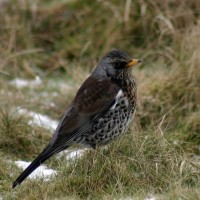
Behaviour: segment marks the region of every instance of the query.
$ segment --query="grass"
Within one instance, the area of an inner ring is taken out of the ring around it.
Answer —
[[[109,1],[80,1],[76,0],[72,1],[27,1],[16,0],[12,2],[6,1],[1,2],[0,23],[0,135],[0,194],[5,199],[121,199],[132,197],[141,200],[152,194],[159,199],[200,199],[200,168],[199,163],[200,147],[200,128],[199,124],[200,116],[200,92],[199,88],[200,74],[200,59],[199,55],[200,49],[200,4],[197,0],[167,1],[120,1],[115,0]],[[128,133],[111,144],[105,149],[90,150],[81,158],[69,163],[64,159],[53,158],[47,164],[59,172],[57,176],[53,178],[48,183],[43,180],[28,180],[15,190],[11,190],[11,183],[21,171],[13,162],[18,159],[32,160],[50,140],[51,136],[46,129],[30,125],[28,115],[19,115],[17,111],[18,107],[24,107],[28,110],[45,114],[54,119],[59,119],[64,110],[70,103],[80,85],[86,78],[101,56],[112,48],[120,48],[143,60],[142,65],[133,71],[138,83],[138,107],[134,125]],[[35,87],[17,88],[9,82],[15,78],[34,80],[37,75],[41,78],[42,83]]]
[[[53,199],[56,197],[62,199],[70,194],[75,197],[92,199],[107,198],[117,198],[127,196],[144,196],[147,194],[151,194],[164,196],[169,194],[177,197],[180,195],[179,191],[184,189],[190,192],[190,195],[195,195],[192,191],[195,191],[199,186],[199,174],[196,168],[192,165],[190,160],[185,156],[181,148],[176,148],[169,144],[158,131],[153,130],[148,135],[144,136],[131,132],[127,133],[126,137],[109,146],[108,149],[99,149],[96,151],[90,150],[81,158],[69,164],[65,159],[58,160],[59,166],[55,167],[61,172],[54,178],[48,184],[41,180],[33,181],[27,181],[16,190],[8,189],[9,185],[5,185],[9,191],[5,196],[6,198],[23,199],[27,199],[27,196],[23,197],[26,190],[29,199]],[[14,176],[20,172],[12,165]],[[8,180],[11,181],[13,176],[9,176],[9,171],[7,171],[9,178]],[[127,149],[127,143],[129,143],[129,147]],[[197,190],[196,195],[199,195]]]
[[[37,152],[40,151],[40,146],[43,145],[44,141],[49,139],[50,135],[47,131],[43,129],[36,126],[34,127],[28,124],[27,119],[23,116],[17,116],[17,111],[16,111],[12,113],[8,113],[9,111],[7,110],[5,111],[1,111],[1,132],[0,130],[1,136],[0,143],[2,152],[6,152],[9,155],[11,155],[15,157],[19,157],[23,156],[25,159],[29,158],[29,160],[31,155],[36,155]]]

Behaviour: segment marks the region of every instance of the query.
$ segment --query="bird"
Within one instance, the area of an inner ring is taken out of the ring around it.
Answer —
[[[121,50],[115,49],[109,52],[98,62],[96,67],[88,78],[82,84],[71,103],[61,118],[49,144],[44,149],[26,169],[21,174],[13,183],[12,188],[14,188],[19,185],[36,169],[49,158],[75,144],[80,144],[87,148],[92,148],[94,149],[98,146],[105,145],[112,141],[127,130],[133,120],[136,108],[137,92],[136,80],[132,74],[133,67],[142,61],[138,59],[132,59],[127,53]]]

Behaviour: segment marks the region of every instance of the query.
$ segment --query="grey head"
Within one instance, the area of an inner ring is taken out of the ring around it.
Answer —
[[[109,52],[100,60],[100,61],[97,66],[92,75],[95,76],[100,76],[105,78],[108,77],[117,77],[123,74],[131,73],[131,71],[132,67],[142,61],[138,60],[139,59],[131,59],[131,58],[126,52],[119,50],[113,50]]]

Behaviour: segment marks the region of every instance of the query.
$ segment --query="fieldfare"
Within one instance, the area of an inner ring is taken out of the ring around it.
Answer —
[[[70,146],[77,143],[87,147],[91,147],[95,149],[96,146],[104,145],[111,141],[126,131],[133,118],[136,107],[136,82],[132,74],[132,67],[142,61],[130,58],[125,52],[118,50],[112,50],[104,57],[100,61],[92,73],[81,86],[71,104],[65,112],[58,125],[50,142],[42,152],[38,156],[22,173],[11,186],[14,188],[18,185],[37,168],[45,161],[52,156],[66,149]]]

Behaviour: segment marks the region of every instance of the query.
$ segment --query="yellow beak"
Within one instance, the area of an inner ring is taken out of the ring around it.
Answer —
[[[137,59],[133,59],[129,61],[126,66],[129,67],[135,66],[137,64],[141,62],[142,61]]]

